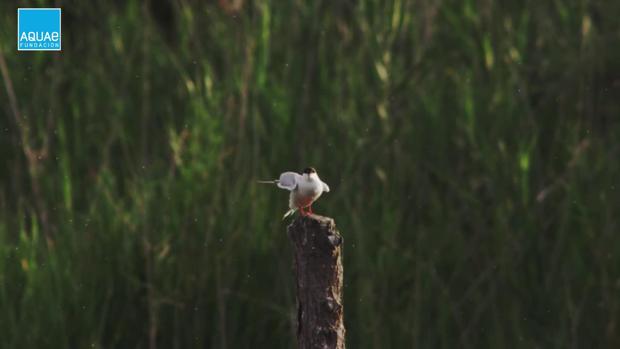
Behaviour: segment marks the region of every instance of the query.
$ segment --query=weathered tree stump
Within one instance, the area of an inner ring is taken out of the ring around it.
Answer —
[[[337,230],[333,219],[316,215],[297,217],[288,227],[288,234],[294,248],[294,262],[297,285],[297,337],[299,349],[345,349],[345,330],[343,320],[342,291],[343,279],[343,271],[341,259],[341,251],[342,239]]]

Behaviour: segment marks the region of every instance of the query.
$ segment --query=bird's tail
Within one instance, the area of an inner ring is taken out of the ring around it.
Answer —
[[[266,184],[276,184],[280,181],[278,180],[257,180],[257,183]]]
[[[296,208],[292,208],[288,210],[284,215],[282,219],[283,220],[287,218],[287,217],[293,215],[296,210]]]

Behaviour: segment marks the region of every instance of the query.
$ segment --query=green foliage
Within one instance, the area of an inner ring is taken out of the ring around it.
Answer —
[[[487,1],[223,1],[211,2],[170,0],[157,2],[121,1],[63,2],[63,53],[17,53],[14,48],[15,8],[9,4],[0,5],[0,52],[5,63],[0,100],[0,194],[0,348],[191,348],[289,348],[294,346],[294,288],[289,244],[280,218],[287,208],[287,193],[255,184],[256,179],[270,179],[285,170],[314,166],[333,190],[316,204],[315,211],[334,217],[345,239],[345,321],[349,348],[513,348],[618,347],[620,343],[620,246],[617,242],[620,179],[619,2],[573,1],[502,3]]]

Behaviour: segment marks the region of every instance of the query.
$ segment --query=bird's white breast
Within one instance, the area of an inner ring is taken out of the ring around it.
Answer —
[[[301,180],[298,184],[296,190],[291,192],[289,205],[291,208],[298,207],[306,207],[312,204],[316,200],[320,197],[323,191],[323,186],[322,182],[318,179],[311,178]]]
[[[305,180],[301,181],[298,185],[298,190],[300,195],[306,196],[310,196],[314,198],[318,197],[322,192],[322,184],[320,180],[309,179],[311,180]]]

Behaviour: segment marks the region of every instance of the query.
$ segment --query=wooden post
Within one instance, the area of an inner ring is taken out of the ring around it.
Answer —
[[[341,251],[342,239],[337,230],[333,219],[315,215],[297,217],[288,227],[288,234],[294,249],[294,262],[297,285],[297,337],[299,349],[345,349],[345,330],[343,320],[342,291],[343,279],[343,271],[341,259]]]

